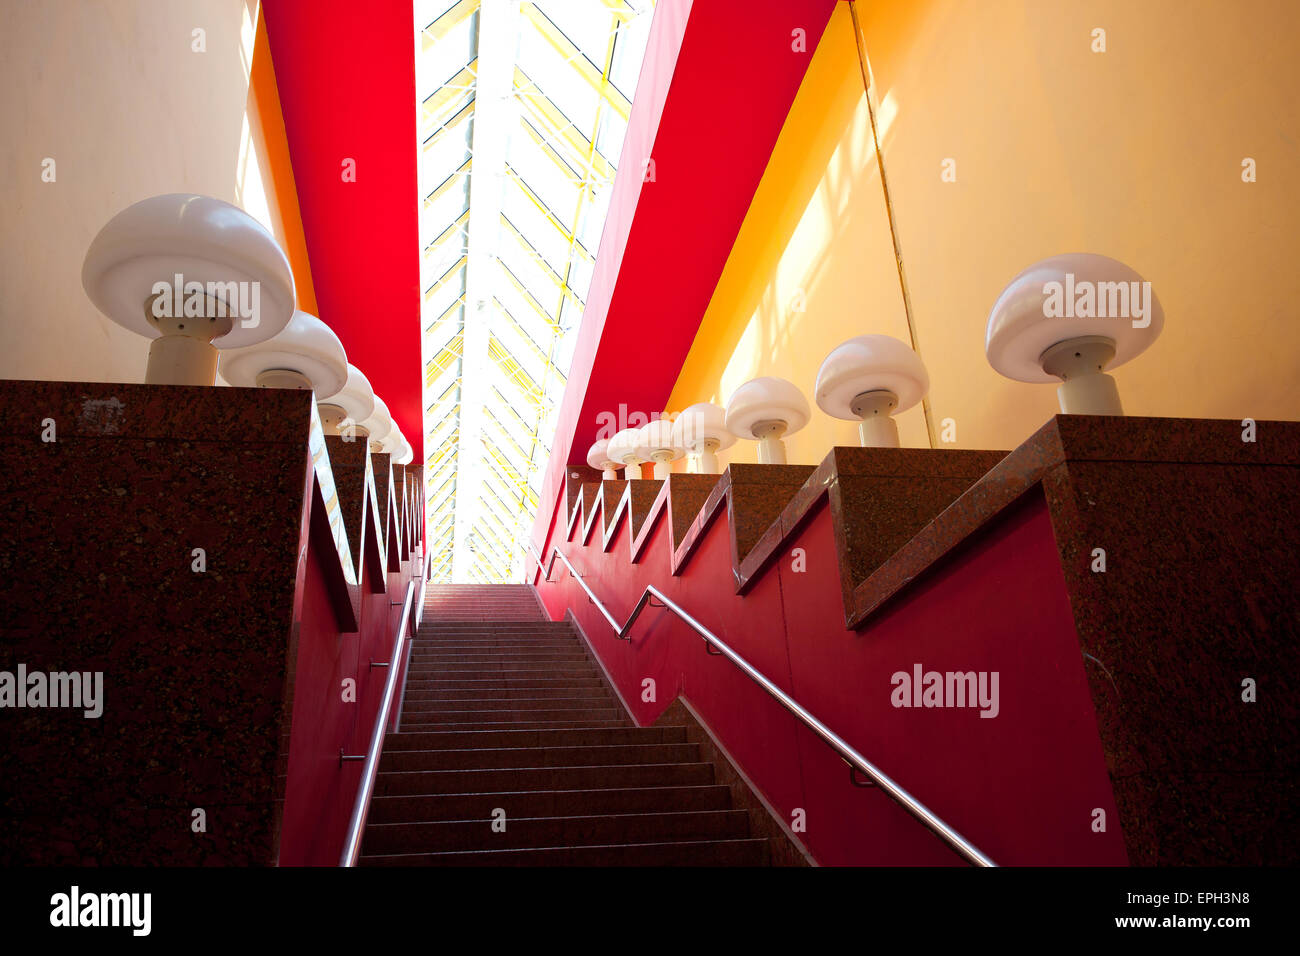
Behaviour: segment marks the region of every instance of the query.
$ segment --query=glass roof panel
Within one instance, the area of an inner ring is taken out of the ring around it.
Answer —
[[[584,131],[588,138],[596,123],[596,110],[599,97],[597,90],[588,83],[576,65],[559,50],[543,32],[525,21],[520,32],[518,63],[521,69],[529,76],[540,91],[533,91],[523,95],[542,96],[551,101],[578,131]]]
[[[426,467],[431,481],[427,510],[435,580],[488,581],[516,580],[522,566],[522,541],[537,506],[540,481],[588,289],[653,11],[650,0],[413,0],[419,38],[416,68],[417,162],[425,392]]]

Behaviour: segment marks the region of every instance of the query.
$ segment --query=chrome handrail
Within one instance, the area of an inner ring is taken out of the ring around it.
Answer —
[[[647,585],[626,623],[621,627],[560,549],[553,545],[550,562],[545,568],[542,579],[548,582],[556,557],[561,560],[614,630],[619,639],[627,640],[632,626],[653,596],[666,609],[671,611],[712,646],[838,753],[849,766],[863,774],[951,848],[973,865],[992,868],[997,865],[969,841],[791,697],[683,609],[652,585]],[[527,544],[541,571],[544,563],[530,539]]]
[[[416,583],[414,578],[408,582],[388,668],[382,701],[373,728],[339,863],[340,867],[354,867],[358,856],[375,782],[384,739],[391,713],[399,675],[405,670],[400,666],[408,641],[408,625],[413,623],[417,629],[422,615],[422,607],[428,571],[428,553],[420,561],[421,572],[420,601],[414,623],[412,620],[412,604]]]

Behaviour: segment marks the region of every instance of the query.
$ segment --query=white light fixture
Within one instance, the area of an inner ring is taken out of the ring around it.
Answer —
[[[616,469],[622,467],[622,463],[615,460],[607,452],[609,440],[601,439],[593,443],[587,454],[587,463],[591,467],[602,471],[602,480],[616,480],[618,477]]]
[[[399,445],[392,454],[392,463],[399,465],[406,465],[411,463],[413,459],[413,451],[412,447],[405,437],[398,431],[398,437]]]
[[[315,390],[317,395],[332,395],[345,386],[348,372],[346,353],[336,334],[320,319],[308,313],[296,311],[288,325],[275,337],[251,346],[224,351],[220,357],[219,369],[224,379],[232,386]]]
[[[401,450],[405,438],[394,421],[389,431],[384,437],[376,442],[371,441],[371,452],[392,455]]]
[[[360,423],[361,428],[365,430],[372,453],[382,451],[381,442],[395,427],[389,410],[386,404],[379,396],[374,395],[374,407],[371,415]]]
[[[716,452],[727,448],[735,443],[737,437],[727,430],[724,409],[714,404],[705,402],[692,405],[681,412],[673,424],[673,444],[680,446],[695,457],[694,472],[705,474],[718,474],[720,467]]]
[[[152,340],[144,382],[162,385],[215,385],[218,349],[248,347],[274,337],[286,327],[294,312],[295,295],[293,277],[287,258],[270,233],[242,209],[214,198],[192,194],[166,194],[136,202],[110,219],[90,244],[83,263],[82,285],[93,304],[109,319],[129,330]]]
[[[739,437],[759,440],[759,457],[762,464],[786,464],[786,458],[783,437],[796,432],[807,424],[811,413],[806,400],[797,387],[787,380],[776,377],[759,377],[743,384],[733,393],[726,406],[725,423],[727,430]]]
[[[318,397],[318,405],[323,429],[326,435],[339,435],[350,429],[353,435],[368,437],[367,431],[360,423],[369,418],[374,410],[374,393],[366,376],[353,365],[348,364],[346,384],[334,393]]]
[[[993,369],[1013,380],[1038,383],[1062,382],[1057,395],[1064,414],[1124,415],[1115,381],[1104,370],[1117,367],[1139,355],[1158,337],[1164,322],[1163,310],[1150,285],[1125,264],[1105,256],[1081,253],[1057,256],[1038,262],[1016,276],[995,302],[987,322],[986,355]]]
[[[611,459],[617,462],[622,462],[625,466],[625,479],[634,480],[642,477],[640,465],[645,459],[638,454],[640,428],[628,428],[618,432],[610,439],[606,450]]]
[[[928,391],[929,377],[921,360],[908,345],[890,336],[875,334],[855,337],[839,345],[829,354],[820,367],[815,387],[816,402],[821,409],[834,418],[860,421],[859,432],[862,447],[900,447],[898,428],[892,416],[919,403]]]
[[[673,423],[669,420],[661,418],[650,422],[638,430],[637,456],[654,462],[653,477],[657,480],[665,480],[671,472],[671,463],[683,457],[686,449],[673,440]]]

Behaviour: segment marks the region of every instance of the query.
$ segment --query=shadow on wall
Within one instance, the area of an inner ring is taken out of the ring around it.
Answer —
[[[1169,318],[1166,333],[1147,356],[1115,373],[1128,414],[1145,416],[1300,418],[1300,330],[1279,305],[1300,299],[1300,274],[1290,267],[1300,250],[1292,225],[1300,215],[1300,191],[1288,175],[1300,113],[1291,91],[1300,83],[1300,68],[1285,39],[1300,30],[1300,8],[1284,2],[1260,3],[1255,15],[1222,24],[1218,4],[1152,0],[1146,3],[1045,4],[1022,0],[993,0],[986,4],[923,0],[856,5],[876,90],[885,166],[911,301],[916,345],[930,372],[932,423],[953,422],[956,440],[937,447],[1013,447],[1059,409],[1052,389],[1012,382],[992,371],[983,352],[988,311],[1006,284],[1030,263],[1065,252],[1096,252],[1124,261],[1152,282]],[[865,106],[850,7],[838,7],[817,50],[670,399],[673,410],[707,399],[723,403],[738,384],[759,374],[787,377],[810,395],[819,364],[832,348],[849,337],[873,331],[909,339]],[[814,412],[812,423],[787,441],[791,461],[815,462],[834,444],[856,444],[851,425]],[[899,421],[903,445],[927,445],[922,413],[914,408]],[[754,461],[754,444],[742,441],[727,453],[731,461]],[[790,308],[796,290],[803,290],[805,312]]]
[[[5,138],[0,166],[8,171],[6,228],[0,236],[0,377],[44,380],[142,382],[147,350],[141,339],[103,318],[85,296],[80,279],[83,258],[93,236],[116,212],[148,196],[186,190],[238,202],[236,183],[251,50],[251,18],[243,0],[209,0],[181,5],[135,2],[105,3],[7,4],[0,45],[8,81],[0,91],[0,112],[13,136]]]

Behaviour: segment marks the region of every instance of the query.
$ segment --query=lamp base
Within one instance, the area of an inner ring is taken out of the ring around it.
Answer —
[[[350,441],[356,438],[369,438],[369,430],[348,418],[346,411],[342,406],[326,403],[317,405],[324,434],[328,436],[341,436]]]
[[[1124,414],[1115,380],[1102,370],[1115,356],[1115,344],[1113,340],[1100,336],[1086,336],[1057,343],[1045,351],[1040,359],[1043,370],[1062,379],[1063,383],[1058,390],[1058,400],[1063,414],[1099,415],[1120,416]]]
[[[653,456],[654,463],[653,476],[655,480],[666,480],[672,470],[671,466],[672,454],[670,451],[665,453],[658,453]]]
[[[716,452],[721,443],[714,439],[705,439],[700,445],[697,452],[696,473],[703,474],[718,474],[720,470],[720,464]]]
[[[259,373],[255,379],[257,387],[303,390],[312,390],[313,386],[311,381],[299,371],[288,369],[269,369]]]
[[[784,443],[780,440],[787,427],[786,421],[774,420],[756,422],[752,428],[752,433],[759,442],[758,450],[760,464],[786,464],[786,455]]]
[[[860,422],[859,429],[860,446],[867,448],[899,448],[901,443],[896,422],[888,414],[864,419]]]
[[[150,348],[144,384],[155,385],[182,385],[215,386],[218,361],[218,350],[210,342],[184,335],[165,335],[155,339]]]

